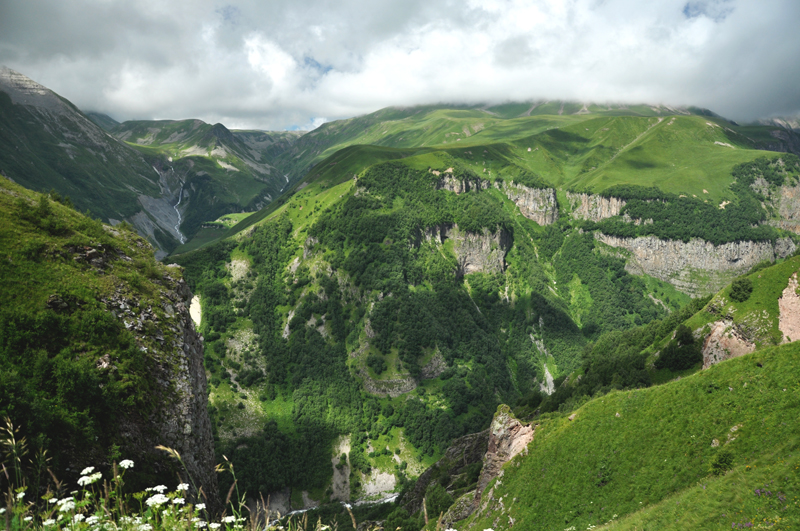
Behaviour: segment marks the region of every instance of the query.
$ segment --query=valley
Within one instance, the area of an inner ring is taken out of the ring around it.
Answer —
[[[92,459],[110,467],[114,445],[153,465],[152,473],[130,478],[137,487],[176,471],[140,442],[153,440],[180,450],[212,499],[236,489],[250,500],[270,499],[273,512],[304,511],[348,529],[352,522],[340,502],[362,503],[358,518],[384,522],[386,529],[717,529],[751,522],[783,530],[800,524],[796,415],[800,401],[797,372],[800,167],[798,133],[784,124],[739,125],[704,109],[543,101],[487,106],[446,105],[394,108],[325,124],[308,133],[231,130],[197,120],[126,121],[81,111],[35,82],[7,69],[0,71],[0,214],[4,217],[0,338],[4,365],[0,412],[25,423],[26,435],[58,455],[53,466],[67,478]],[[213,461],[234,463],[236,474],[212,474]],[[99,389],[89,400],[74,388],[78,380]],[[63,424],[69,427],[69,444],[53,444]]]

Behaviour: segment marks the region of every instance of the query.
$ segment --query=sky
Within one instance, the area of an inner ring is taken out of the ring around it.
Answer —
[[[800,1],[791,0],[169,0],[0,0],[0,62],[61,94],[82,109],[107,113],[117,120],[197,118],[233,128],[312,129],[327,121],[369,113],[384,107],[442,103],[488,104],[549,99],[604,103],[640,103],[701,106],[741,123],[772,116],[796,116],[800,109]]]

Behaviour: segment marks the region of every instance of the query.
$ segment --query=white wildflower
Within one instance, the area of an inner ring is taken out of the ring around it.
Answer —
[[[54,525],[57,522],[53,519],[47,519],[42,522],[43,527],[44,525],[45,527]]]
[[[84,515],[79,513],[79,514],[74,515],[73,520],[75,523],[83,521],[85,518],[85,516]]]
[[[99,521],[99,517],[95,515],[93,515],[86,519],[86,523],[90,525],[92,525],[98,522]]]
[[[176,488],[177,491],[186,491],[189,489],[189,485],[185,483],[180,483]]]
[[[203,528],[207,526],[207,524],[206,522],[202,520],[198,520],[196,523],[196,527],[199,528]]]
[[[89,485],[99,480],[103,475],[99,472],[98,472],[91,475],[83,476],[78,479],[78,485],[83,486]]]
[[[182,505],[185,503],[185,499],[183,498],[176,498],[172,500],[172,503],[175,505]]]
[[[94,471],[95,468],[90,466],[90,467],[85,468],[81,473],[82,477],[83,476],[90,474]]]
[[[202,503],[200,503],[195,506],[195,508],[198,510],[203,510],[206,508],[206,504]]]
[[[123,460],[119,463],[119,467],[126,469],[132,468],[134,466],[134,462],[132,460],[126,459],[124,460]]]
[[[75,503],[70,500],[63,503],[59,502],[59,505],[58,510],[61,512],[67,512],[72,511],[75,507]]]
[[[227,516],[223,518],[222,517],[222,522],[225,523],[233,523],[236,521],[236,517],[234,516]]]
[[[55,497],[48,500],[48,503],[53,504],[57,502],[59,500]]]
[[[167,490],[167,487],[163,485],[159,485],[157,486],[152,488],[153,491],[160,493],[162,493]]]
[[[210,529],[219,529],[221,526],[221,524],[217,523],[210,523],[209,526]]]
[[[25,494],[25,492],[18,492],[16,496],[17,499],[21,499],[24,498]]]
[[[148,523],[145,523],[138,526],[138,531],[150,531],[153,529],[152,525]]]
[[[32,521],[33,517],[29,516],[26,517],[22,519],[26,522],[28,522]]]
[[[0,514],[2,514],[6,512],[6,509],[4,508],[0,508]]]
[[[164,495],[159,493],[147,499],[145,503],[149,506],[158,506],[169,501],[169,499]]]

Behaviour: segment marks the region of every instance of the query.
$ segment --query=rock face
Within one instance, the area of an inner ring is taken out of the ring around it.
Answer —
[[[626,204],[624,200],[613,197],[608,198],[598,195],[592,195],[584,193],[578,193],[566,192],[566,196],[572,211],[572,217],[575,219],[583,219],[598,222],[603,219],[619,215],[621,210]]]
[[[453,250],[458,262],[457,275],[462,276],[473,272],[502,273],[505,269],[505,257],[514,242],[511,236],[506,230],[500,228],[492,232],[484,228],[480,234],[459,229],[458,224],[440,224],[421,231],[413,245],[417,246],[422,239],[441,246],[448,239],[453,239]]]
[[[142,311],[137,319],[130,317],[128,309],[137,301],[115,294],[104,301],[111,312],[118,317],[135,336],[139,344],[144,346],[156,361],[156,370],[151,376],[156,383],[156,395],[154,399],[154,409],[147,417],[135,416],[120,418],[120,436],[126,443],[123,447],[127,457],[132,458],[136,464],[149,467],[149,471],[159,477],[174,476],[175,471],[185,479],[185,472],[164,452],[153,448],[158,444],[176,450],[180,455],[193,484],[203,488],[210,510],[216,510],[219,504],[212,431],[207,408],[207,385],[203,359],[203,339],[196,331],[189,312],[192,295],[185,281],[166,278],[171,287],[163,292],[166,320],[152,319],[153,312]],[[148,332],[148,319],[159,327],[154,338],[152,332]]]
[[[558,204],[555,189],[549,188],[542,189],[534,188],[530,188],[521,184],[505,181],[502,186],[502,189],[509,199],[513,201],[519,208],[522,215],[536,222],[541,225],[548,225],[554,223],[558,217]]]
[[[673,284],[677,289],[693,296],[702,295],[718,291],[736,277],[762,261],[773,261],[777,258],[783,258],[794,252],[796,246],[788,239],[779,239],[776,243],[744,241],[729,243],[717,246],[705,241],[696,239],[685,243],[681,241],[661,240],[653,236],[633,238],[621,238],[596,232],[594,237],[599,241],[610,246],[625,249],[630,252],[626,267],[627,271],[634,274],[646,274]]]
[[[771,220],[770,224],[776,227],[799,234],[800,234],[800,184],[793,186],[784,185],[777,189],[770,197],[770,202],[777,212],[778,219]]]
[[[489,429],[486,453],[483,458],[483,466],[474,492],[471,496],[471,503],[469,494],[465,495],[454,504],[444,517],[443,522],[446,526],[463,519],[476,511],[481,511],[486,504],[481,502],[485,498],[488,502],[492,497],[492,490],[484,494],[483,492],[492,480],[503,476],[502,466],[521,452],[527,452],[527,446],[534,438],[534,427],[530,425],[524,425],[515,418],[508,405],[500,405]]]
[[[446,172],[437,183],[436,186],[436,190],[443,189],[459,194],[468,192],[472,190],[484,190],[490,188],[491,184],[489,181],[478,178],[459,178],[455,177],[450,173]]]
[[[790,342],[800,339],[800,296],[798,296],[798,284],[797,273],[794,273],[788,282],[787,286],[782,293],[782,297],[778,300],[779,308],[779,329],[784,336],[783,342]]]
[[[711,333],[706,337],[702,348],[703,364],[703,369],[707,369],[712,365],[725,360],[751,353],[756,349],[755,344],[748,340],[731,321],[723,320],[712,323],[711,328]]]
[[[446,475],[454,479],[458,475],[468,466],[481,461],[487,451],[489,439],[489,429],[484,431],[457,438],[446,451],[444,456],[421,475],[414,487],[409,493],[405,495],[402,501],[403,506],[411,515],[422,509],[422,502],[428,487],[435,477]]]

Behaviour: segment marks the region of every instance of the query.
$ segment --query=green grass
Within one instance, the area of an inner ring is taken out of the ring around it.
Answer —
[[[718,293],[706,307],[704,311],[697,314],[687,321],[687,325],[694,330],[718,320],[723,316],[731,316],[734,324],[739,325],[749,331],[752,340],[760,347],[779,343],[784,339],[779,329],[779,312],[778,301],[787,285],[790,277],[800,269],[800,257],[793,257],[771,267],[757,271],[747,276],[751,281],[753,286],[752,296],[744,302],[737,302],[730,299],[730,286]]]
[[[800,508],[795,504],[800,493],[800,434],[795,423],[800,402],[800,343],[793,343],[724,362],[675,382],[643,390],[616,392],[594,399],[578,410],[574,421],[558,416],[540,419],[527,455],[518,456],[505,470],[505,475],[494,490],[491,512],[458,524],[459,530],[473,525],[479,529],[495,525],[496,517],[511,514],[519,528],[582,529],[614,519],[633,515],[612,525],[611,529],[730,529],[733,523],[781,517],[774,529],[797,529],[800,524]],[[711,476],[709,466],[723,449],[733,454],[733,470],[722,476]],[[755,487],[786,494],[786,508],[777,509],[776,498],[759,497],[754,494]],[[505,511],[495,501],[505,496]],[[720,448],[711,447],[714,440],[720,441]]]

